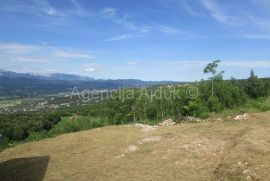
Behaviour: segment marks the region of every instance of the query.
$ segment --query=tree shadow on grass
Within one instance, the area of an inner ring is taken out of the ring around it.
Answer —
[[[49,156],[44,156],[42,157],[35,157],[17,158],[6,161],[0,163],[0,180],[11,181],[16,180],[39,181],[43,180],[48,164],[49,160]]]

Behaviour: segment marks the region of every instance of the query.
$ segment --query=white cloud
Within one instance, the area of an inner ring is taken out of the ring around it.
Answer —
[[[90,68],[85,68],[84,71],[87,72],[95,72],[96,69],[92,67],[88,67]]]
[[[40,5],[40,9],[42,13],[43,12],[48,15],[51,16],[61,16],[63,15],[59,12],[52,6],[46,1],[41,1],[35,5]]]
[[[180,6],[185,10],[191,14],[197,16],[201,16],[201,14],[193,9],[192,6],[189,5],[189,1],[183,0],[179,1],[176,2],[179,3]]]
[[[130,65],[136,65],[140,63],[136,61],[135,61],[128,61],[127,64]]]
[[[268,61],[264,61],[258,60],[260,61],[223,61],[221,65],[228,66],[228,67],[232,67],[249,68],[269,68],[270,66],[270,60]]]
[[[86,17],[90,17],[92,14],[93,13],[89,11],[82,6],[84,5],[82,5],[76,0],[70,0],[71,4],[74,6],[72,10],[67,11],[64,13],[70,16],[77,16]]]
[[[18,15],[16,14],[24,14],[31,15],[32,18],[35,18],[35,22],[29,21],[20,21],[20,23],[25,24],[27,25],[32,24],[36,26],[48,27],[51,26],[65,26],[70,25],[74,23],[73,18],[76,17],[80,17],[89,18],[93,17],[93,13],[86,9],[76,0],[70,0],[65,3],[71,7],[61,8],[54,7],[52,3],[51,3],[47,0],[36,0],[20,1],[16,1],[12,0],[10,1],[0,1],[0,12],[4,12],[15,13],[17,17]]]
[[[256,60],[250,61],[243,61],[239,60],[235,61],[229,60],[225,60],[227,61],[221,61],[220,66],[229,67],[247,68],[269,68],[270,66],[270,60],[268,61],[258,60],[257,62]],[[168,65],[169,65],[185,67],[202,67],[206,65],[212,61],[168,61],[164,63]]]
[[[30,14],[34,14],[40,16],[64,16],[61,12],[55,9],[48,1],[44,0],[42,1],[30,0],[29,3],[22,1],[12,1],[10,2],[4,1],[0,3],[0,11],[15,12],[25,13]]]
[[[235,31],[237,38],[243,38],[242,34],[251,34],[254,36],[245,38],[268,39],[265,37],[269,35],[270,24],[269,15],[269,10],[270,4],[268,0],[244,1],[234,1],[232,4],[230,1],[214,0],[160,0],[164,6],[168,7],[173,13],[173,15],[181,13],[181,10],[190,13],[188,14],[196,17],[194,18],[199,18],[200,21],[208,17],[210,17],[219,23],[228,26],[233,27]]]
[[[239,25],[240,21],[238,21],[238,19],[232,16],[228,15],[225,13],[224,12],[214,0],[202,0],[201,2],[203,6],[207,9],[213,18],[215,18],[218,22],[233,25]]]
[[[93,63],[89,63],[91,64],[84,64],[82,68],[85,73],[93,73],[97,71],[102,69],[102,66],[99,64]]]
[[[123,34],[125,35],[122,35],[114,37],[104,40],[105,41],[116,41],[128,39],[132,37],[132,36],[128,34]]]
[[[151,31],[152,27],[148,25],[144,25],[135,23],[134,22],[130,20],[130,16],[127,14],[122,15],[124,16],[116,16],[112,19],[113,21],[114,22],[119,25],[126,29],[133,31],[135,31],[141,33],[146,33]]]
[[[7,62],[12,63],[19,62],[23,63],[24,62],[38,63],[39,62],[58,62],[61,60],[85,60],[94,59],[94,56],[89,53],[89,52],[77,50],[51,46],[42,44],[33,45],[14,43],[0,43],[0,57]]]
[[[159,30],[160,31],[164,33],[172,34],[176,34],[180,32],[175,28],[170,26],[160,25],[158,25],[157,27]]]
[[[202,0],[201,3],[205,9],[209,12],[212,17],[220,23],[233,26],[244,26],[249,28],[247,29],[262,30],[269,30],[270,26],[270,23],[269,18],[262,14],[258,13],[254,14],[252,11],[248,10],[248,5],[250,5],[255,8],[259,6],[261,10],[263,10],[262,6],[263,2],[258,0],[258,2],[256,2],[256,6],[254,6],[255,4],[254,3],[246,2],[237,1],[235,5],[234,6],[230,6],[230,4],[225,4],[227,5],[221,4],[227,1],[207,0]]]
[[[13,57],[15,58],[11,61],[18,62],[49,62],[49,60],[47,58],[35,56],[20,56],[18,57]]]
[[[115,15],[116,15],[116,9],[111,7],[107,7],[101,10],[101,15],[105,17],[111,17]]]
[[[13,53],[17,54],[22,53],[30,53],[36,51],[40,49],[40,47],[35,45],[30,45],[14,43],[0,43],[0,52],[4,53],[5,52]]]
[[[116,24],[124,28],[129,30],[134,31],[141,33],[145,33],[149,32],[154,28],[148,25],[140,24],[136,23],[133,21],[131,19],[132,15],[131,17],[128,13],[120,14],[119,12],[118,14],[116,9],[112,7],[108,7],[103,9],[102,9],[100,13],[102,18],[103,17],[109,19]]]
[[[74,51],[70,51],[58,50],[56,51],[52,54],[56,57],[61,58],[70,58],[85,59],[92,59],[93,57],[92,55],[85,53]]]
[[[258,40],[270,40],[270,35],[263,35],[249,34],[244,34],[240,36],[243,38],[251,39]]]
[[[178,66],[185,67],[183,66],[188,67],[198,67],[198,66],[200,67],[207,64],[208,63],[210,62],[208,61],[209,62],[205,61],[168,61],[164,63],[168,65]]]

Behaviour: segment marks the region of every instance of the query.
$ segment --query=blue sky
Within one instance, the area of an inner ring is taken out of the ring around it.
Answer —
[[[249,75],[250,69],[254,68],[256,74],[262,77],[270,77],[270,0],[264,0],[146,0],[56,0],[0,0],[0,69],[21,72],[30,72],[44,74],[58,72],[85,75],[97,78],[136,78],[144,80],[197,80],[208,77],[201,72],[203,68],[208,62],[218,59],[222,61],[220,69],[225,70],[225,77],[245,78]]]

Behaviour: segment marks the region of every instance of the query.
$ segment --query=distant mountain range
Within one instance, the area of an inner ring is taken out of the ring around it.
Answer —
[[[0,71],[0,77],[18,78],[23,78],[21,77],[28,78],[36,79],[51,80],[62,80],[71,81],[78,80],[83,81],[94,80],[93,78],[85,76],[81,76],[72,74],[54,73],[46,75],[35,74],[31,73],[18,73],[10,71]]]
[[[127,87],[131,88],[138,87],[153,85],[168,84],[172,84],[177,82],[169,81],[145,81],[134,79],[119,79],[115,80],[107,79],[94,79],[90,77],[68,74],[56,73],[48,75],[41,75],[29,73],[18,73],[10,71],[0,71],[0,97],[35,97],[41,95],[62,92],[66,92],[71,91],[75,86],[80,90],[86,89],[91,90],[117,89],[123,87]]]

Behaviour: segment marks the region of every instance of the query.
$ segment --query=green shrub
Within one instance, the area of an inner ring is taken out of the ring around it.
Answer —
[[[270,110],[270,103],[269,99],[261,98],[257,100],[252,100],[250,101],[252,106],[253,107],[254,107],[260,110],[261,111],[266,111]]]
[[[208,106],[210,111],[213,112],[220,112],[222,110],[222,106],[221,103],[220,103],[218,98],[213,96],[211,96],[210,98],[209,96],[208,102]]]
[[[20,141],[26,139],[29,135],[30,132],[37,132],[45,130],[46,131],[52,129],[53,125],[59,122],[60,118],[59,116],[55,115],[40,113],[34,113],[28,112],[30,113],[22,113],[4,114],[0,114],[0,133],[6,137],[11,141]]]
[[[247,81],[245,86],[245,90],[247,94],[248,96],[249,94],[249,97],[256,99],[261,97],[265,97],[267,94],[268,93],[266,89],[267,88],[263,81],[256,76],[255,75],[252,69],[250,75],[250,76]]]
[[[41,140],[45,138],[49,137],[49,135],[47,131],[42,131],[38,132],[32,132],[30,133],[28,138],[26,139],[29,141],[36,141]]]
[[[187,106],[184,106],[185,113],[183,114],[186,116],[192,116],[201,118],[205,118],[209,116],[209,111],[207,107],[203,103],[198,100],[193,100],[189,101],[189,102]]]
[[[6,137],[2,135],[1,139],[0,140],[0,150],[2,150],[8,147],[9,145],[9,141],[8,137]]]

